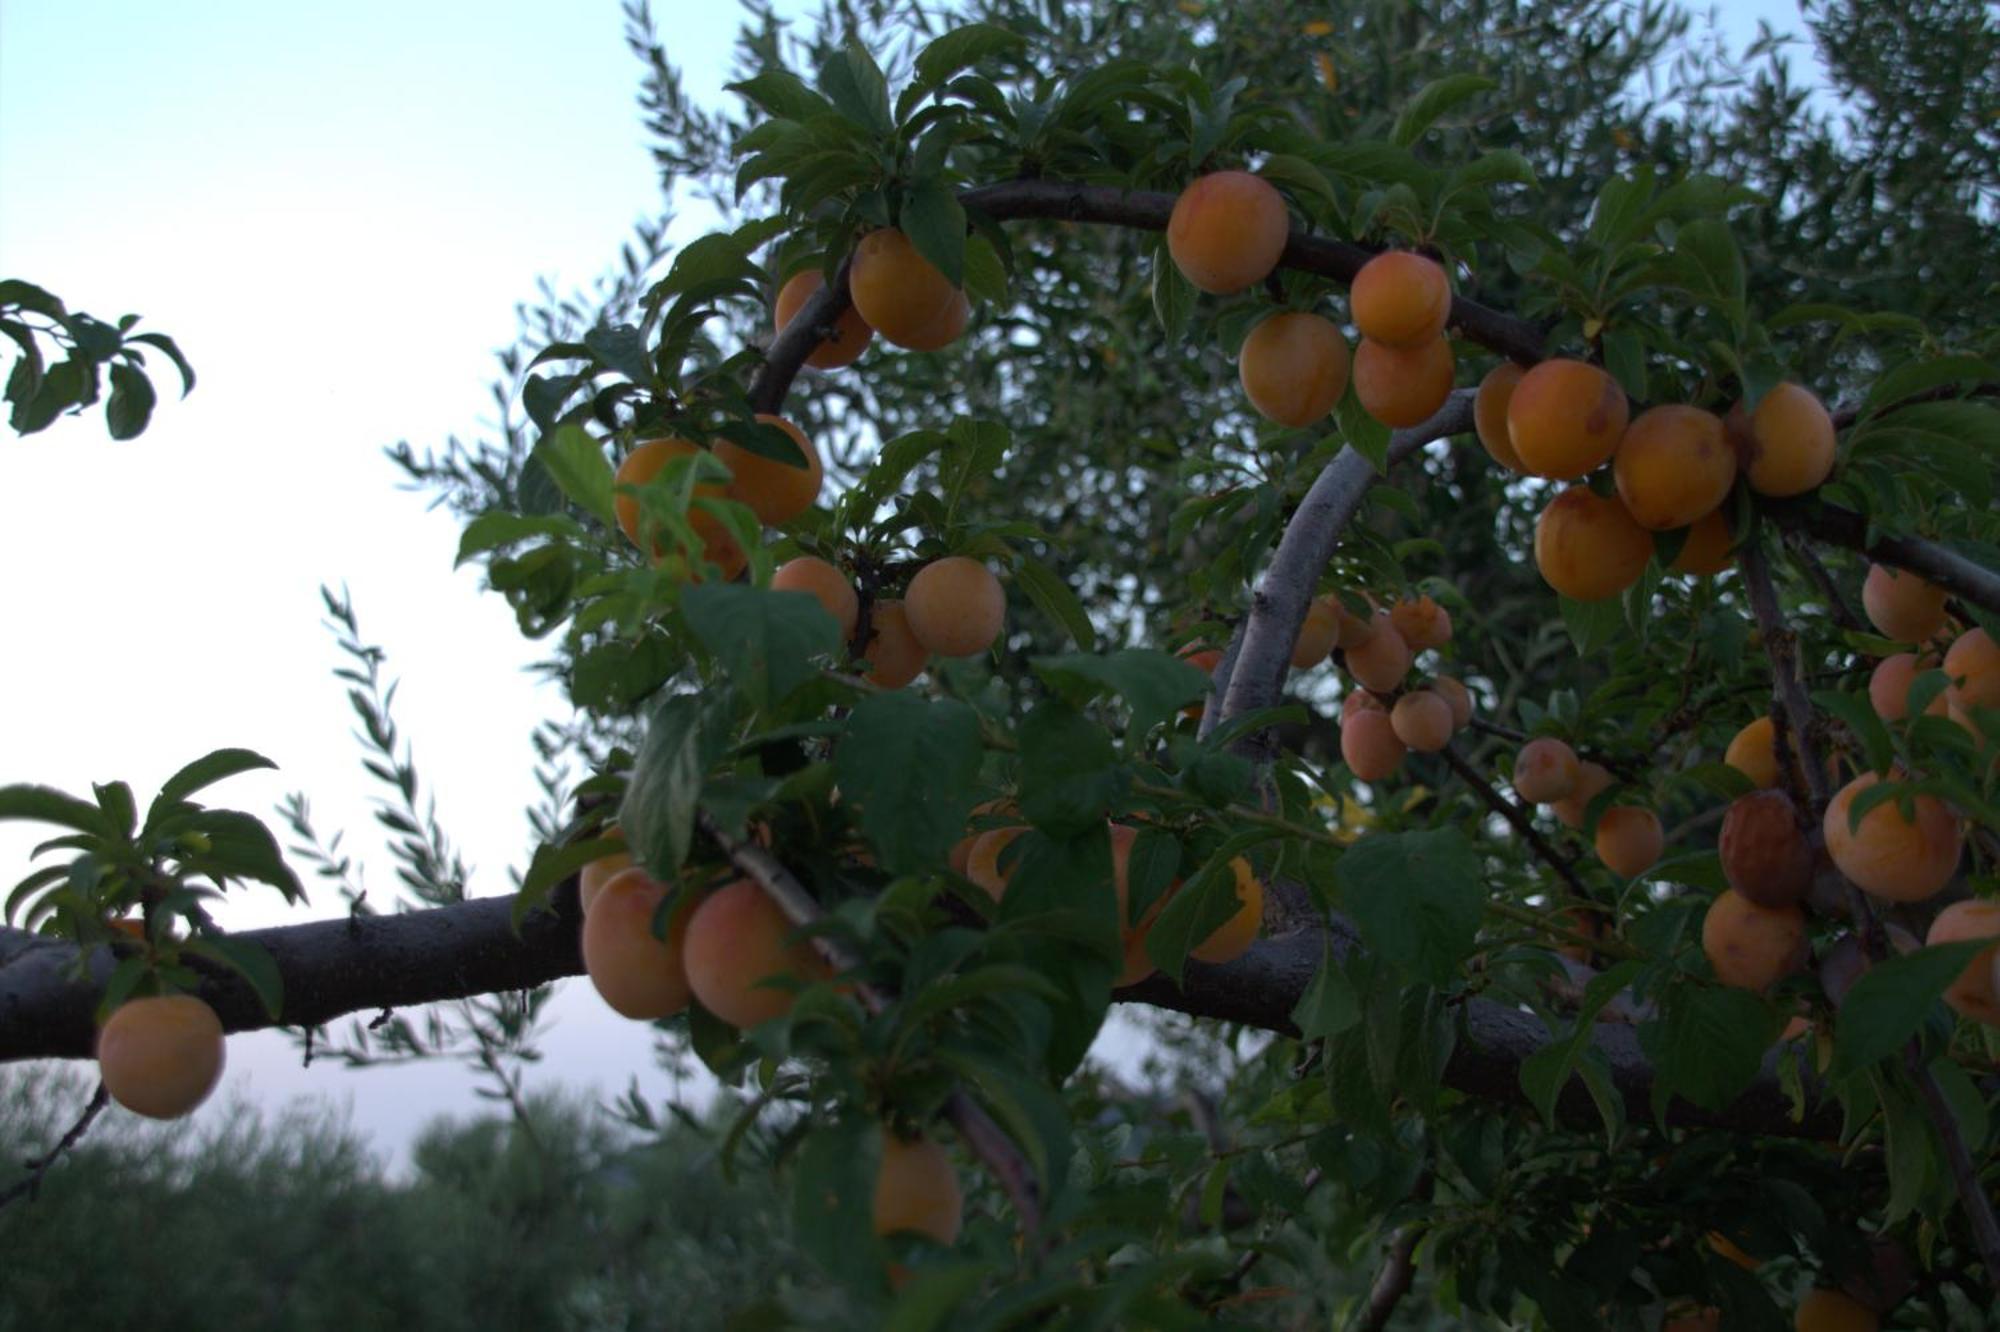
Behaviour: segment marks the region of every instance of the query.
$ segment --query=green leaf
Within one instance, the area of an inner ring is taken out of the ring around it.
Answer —
[[[274,762],[256,752],[239,748],[227,748],[214,751],[184,766],[163,784],[151,807],[156,811],[184,800],[194,793],[229,777],[260,769],[277,769]],[[148,827],[154,820],[149,812]]]
[[[1558,602],[1564,623],[1579,656],[1592,656],[1602,651],[1625,632],[1625,618],[1621,600],[1614,596],[1591,602],[1580,602],[1566,596],[1558,596]]]
[[[982,753],[978,716],[970,707],[954,700],[932,700],[901,691],[875,694],[857,704],[835,751],[835,775],[845,799],[855,802],[861,826],[883,868],[892,874],[929,872],[942,864],[951,845],[963,835],[975,800]]]
[[[820,69],[819,90],[844,117],[880,139],[887,139],[893,134],[895,127],[891,112],[884,75],[871,54],[853,37],[842,48],[831,55]]]
[[[693,633],[729,672],[731,683],[757,708],[772,707],[820,672],[819,660],[839,651],[840,625],[811,593],[755,587],[747,584],[710,582],[687,587],[682,594],[681,609]]]
[[[1130,782],[1130,772],[1120,763],[1108,732],[1066,703],[1052,700],[1039,705],[1021,722],[1018,734],[1021,766],[1020,804],[1023,815],[1035,826],[1058,836],[1073,836],[1103,822],[1112,806],[1122,798]]]
[[[1403,833],[1374,833],[1360,839],[1342,855],[1335,868],[1340,898],[1370,948],[1398,968],[1441,988],[1452,986],[1474,947],[1484,908],[1483,880],[1478,856],[1455,828]]]
[[[545,469],[567,499],[608,527],[616,526],[614,499],[614,472],[603,451],[601,444],[580,426],[567,423],[539,439],[531,454]]]
[[[621,838],[598,837],[566,844],[543,843],[536,847],[529,866],[515,895],[513,922],[517,929],[529,913],[543,905],[557,885],[597,860],[629,850]]]
[[[1014,573],[1015,584],[1024,590],[1038,609],[1070,635],[1085,653],[1094,648],[1096,640],[1095,630],[1085,607],[1059,575],[1036,558],[1024,554],[1019,556]]]
[[[190,872],[257,881],[278,888],[288,901],[304,901],[304,888],[284,861],[281,848],[263,821],[246,812],[222,809],[204,809],[193,814],[189,821],[191,828],[210,839],[207,851],[187,854],[183,862]]]
[[[145,430],[156,402],[155,391],[143,370],[121,362],[112,364],[109,369],[112,391],[106,403],[107,426],[112,439],[123,440],[135,438]]]
[[[1147,934],[1145,944],[1148,956],[1177,987],[1182,981],[1188,956],[1234,916],[1243,905],[1232,861],[1241,838],[1233,838],[1172,896]],[[1263,840],[1263,834],[1256,832],[1249,840]]]
[[[1676,275],[1690,292],[1712,306],[1739,328],[1746,320],[1744,262],[1728,224],[1714,219],[1698,219],[1681,226],[1675,240]]]
[[[1862,745],[1864,758],[1870,771],[1886,771],[1894,755],[1894,742],[1885,724],[1866,700],[1834,690],[1813,691],[1811,698],[1816,708],[1830,714],[1847,725]]]
[[[1303,1040],[1309,1041],[1336,1036],[1361,1020],[1361,1004],[1353,984],[1332,952],[1329,943],[1323,946],[1322,962],[1318,971],[1303,993],[1291,1016]]]
[[[473,518],[463,529],[454,567],[462,565],[473,556],[490,551],[508,548],[534,536],[561,537],[582,540],[585,530],[567,514],[523,514],[496,508]]]
[[[917,81],[930,86],[940,85],[961,71],[991,57],[1018,52],[1026,45],[1025,38],[1010,29],[987,23],[973,23],[946,33],[930,42],[917,56],[914,63]]]
[[[1150,649],[1125,648],[1101,656],[1083,653],[1033,659],[1030,665],[1047,683],[1073,692],[1074,701],[1083,701],[1104,690],[1124,698],[1132,714],[1126,733],[1128,747],[1140,747],[1154,727],[1205,696],[1210,684],[1207,674],[1172,654]]]
[[[940,179],[931,179],[917,185],[906,194],[899,220],[900,226],[920,254],[939,270],[954,287],[962,287],[965,281],[966,215],[954,193]]]
[[[23,310],[57,320],[65,319],[69,315],[63,301],[44,288],[22,279],[0,279],[0,308],[11,308]]]
[[[750,78],[727,85],[725,91],[737,93],[772,117],[803,122],[832,111],[832,105],[789,70],[772,67]]]
[[[50,823],[100,837],[110,838],[115,834],[103,811],[95,805],[49,787],[25,784],[0,787],[0,820],[26,820]]]
[[[167,335],[158,333],[144,333],[128,337],[125,342],[150,345],[163,352],[176,367],[183,385],[183,398],[195,387],[196,378],[193,369],[173,339]]]
[[[830,1273],[853,1277],[884,1270],[883,1247],[872,1226],[872,1201],[879,1158],[879,1133],[870,1125],[854,1120],[833,1124],[816,1124],[805,1134],[795,1162],[792,1198],[793,1234],[798,1244]]]
[[[11,428],[19,435],[32,434],[44,429],[71,407],[86,403],[94,396],[94,378],[90,363],[71,356],[47,370],[32,397],[16,401],[10,420]]]
[[[1561,1091],[1576,1070],[1579,1057],[1589,1048],[1597,1014],[1617,993],[1630,985],[1641,968],[1637,961],[1623,961],[1592,979],[1573,1018],[1569,1035],[1551,1042],[1522,1061],[1518,1075],[1521,1087],[1548,1126],[1555,1127],[1555,1106]],[[1607,1121],[1607,1131],[1615,1127]]]
[[[1164,239],[1155,246],[1151,268],[1151,292],[1153,308],[1169,343],[1178,342],[1184,334],[1195,306],[1196,290],[1173,262]]]
[[[660,878],[672,876],[686,860],[692,841],[697,809],[708,768],[726,744],[726,737],[709,733],[724,729],[711,720],[710,708],[720,706],[697,694],[675,694],[663,700],[651,716],[645,737],[634,760],[618,821],[635,856]]]
[[[226,935],[204,934],[185,940],[180,946],[181,951],[205,959],[237,974],[250,985],[270,1018],[279,1020],[282,1014],[283,980],[277,964],[268,951],[254,942]]]
[[[1689,983],[1674,987],[1663,1003],[1664,1017],[1640,1026],[1640,1043],[1654,1063],[1660,1083],[1655,1104],[1664,1105],[1663,1096],[1675,1093],[1707,1110],[1721,1111],[1752,1083],[1760,1070],[1763,1054],[1779,1033],[1775,1011],[1761,996],[1740,988]]]
[[[1893,1055],[1916,1033],[1945,990],[1983,950],[1991,946],[1991,940],[1971,940],[1930,946],[1872,964],[1855,983],[1838,1010],[1831,1077],[1842,1080]]]
[[[1479,75],[1460,73],[1445,76],[1428,84],[1414,95],[1398,115],[1390,134],[1391,143],[1405,148],[1417,141],[1442,115],[1480,93],[1497,88],[1496,80]]]

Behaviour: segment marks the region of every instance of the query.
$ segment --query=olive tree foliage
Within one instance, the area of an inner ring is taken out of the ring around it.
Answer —
[[[1815,917],[1824,953],[1867,937],[1876,965],[1842,1005],[1810,968],[1765,995],[1718,984],[1697,937],[1721,875],[1713,825],[1746,779],[1718,759],[1740,725],[1775,708],[1806,756],[1896,775],[1868,799],[1945,798],[1974,829],[1958,888],[1992,890],[1996,735],[1990,715],[1885,724],[1867,707],[1867,657],[1890,649],[1852,613],[1866,549],[1947,571],[1959,620],[1994,628],[1994,254],[1991,141],[1993,23],[1976,5],[1915,5],[1887,53],[1870,5],[1809,11],[1824,78],[1808,97],[1775,39],[1738,56],[1668,5],[972,3],[951,14],[885,1],[834,5],[796,27],[751,8],[728,110],[690,103],[644,8],[626,13],[663,186],[721,211],[718,230],[670,254],[649,224],[599,291],[524,311],[527,340],[503,360],[498,439],[397,457],[465,521],[461,558],[479,561],[579,710],[559,733],[590,766],[565,829],[545,825],[515,908],[526,941],[575,920],[574,872],[608,851],[607,820],[679,901],[746,875],[840,965],[780,1019],[740,1033],[697,1007],[666,1026],[726,1083],[739,1110],[723,1150],[757,1141],[785,1178],[797,1247],[841,1294],[759,1300],[754,1316],[793,1326],[1381,1326],[1394,1314],[1464,1325],[1643,1328],[1703,1308],[1740,1327],[1778,1327],[1805,1286],[1850,1283],[1911,1326],[1948,1327],[1993,1295],[1994,1039],[1938,1002],[1967,945],[1886,960],[1869,911]],[[1548,486],[1499,470],[1469,438],[1393,437],[1349,399],[1321,429],[1276,431],[1244,408],[1232,360],[1250,326],[1281,306],[1343,312],[1345,246],[1422,246],[1446,261],[1461,297],[1460,384],[1504,354],[1595,359],[1638,401],[1726,406],[1793,379],[1840,407],[1840,467],[1808,501],[1729,500],[1738,570],[1714,581],[1670,574],[1677,533],[1631,591],[1594,604],[1556,598],[1527,558]],[[1323,667],[1293,676],[1292,695],[1227,709],[1173,649],[1268,641],[1282,578],[1387,600],[1422,588],[1456,617],[1444,664],[1472,686],[1485,727],[1388,783],[1359,783],[1323,739],[1339,684]],[[192,791],[257,761],[237,751],[176,777],[140,827],[129,791],[11,808],[75,827],[92,864],[17,892],[30,918],[99,942],[105,910],[144,905],[151,941],[112,973],[113,995],[236,967],[280,1014],[287,994],[325,998],[303,945],[268,967],[160,886],[193,873],[295,886],[236,819],[190,805]],[[937,354],[872,348],[854,368],[792,380],[768,311],[778,281],[812,266],[836,281],[858,235],[895,224],[975,299],[971,331]],[[766,586],[775,562],[802,551],[836,562],[873,602],[939,554],[972,555],[1006,577],[1009,627],[990,656],[936,663],[918,689],[871,689],[816,603]],[[1240,297],[1200,299],[1165,258],[1154,205],[1206,170],[1249,165],[1285,191],[1295,233],[1330,245]],[[776,407],[805,428],[830,465],[821,506],[767,536],[742,506],[697,492],[715,464],[693,456],[637,491],[655,559],[618,531],[614,467],[637,441],[664,434],[793,452],[751,414]],[[1123,960],[1106,821],[1137,827],[1130,894],[1163,904],[1143,948],[1160,973],[1115,997],[1194,1016],[1180,1102],[1122,1089],[1087,1066]],[[872,1233],[870,1198],[882,1125],[954,1140],[971,1190],[966,1232],[950,1250]],[[1535,821],[1496,788],[1515,745],[1530,734],[1564,737],[1616,775],[1577,833]],[[948,851],[992,799],[1031,825],[998,903],[948,870]],[[1663,861],[1628,881],[1590,856],[1590,825],[1614,802],[1655,809],[1671,832]],[[1271,885],[1270,936],[1238,964],[1206,968],[1188,954],[1231,911],[1238,856]],[[1317,520],[1305,498],[1330,474],[1361,478],[1327,568],[1280,568],[1273,546]],[[723,526],[748,554],[746,578],[713,578],[696,523]],[[1763,1263],[1751,1272],[1707,1241],[1718,1233]]]

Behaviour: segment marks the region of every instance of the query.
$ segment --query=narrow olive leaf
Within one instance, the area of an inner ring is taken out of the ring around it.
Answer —
[[[1452,828],[1417,832],[1368,834],[1349,848],[1337,863],[1336,874],[1341,901],[1371,949],[1404,972],[1440,987],[1451,987],[1474,946],[1484,904],[1483,876],[1478,858],[1462,834]]]
[[[276,962],[267,950],[254,942],[221,934],[205,934],[188,939],[179,945],[181,951],[217,964],[238,975],[251,986],[269,1017],[277,1021],[282,1015],[283,979]]]
[[[533,458],[539,461],[567,499],[608,527],[616,526],[614,499],[614,473],[600,443],[580,426],[567,423],[541,438],[532,449]]]
[[[110,824],[103,811],[95,805],[49,787],[25,784],[0,787],[0,821],[19,820],[46,822],[105,838],[113,835]]]
[[[1931,946],[1875,963],[1859,978],[1840,1007],[1836,1028],[1831,1076],[1839,1080],[1866,1069],[1897,1052],[1915,1034],[1947,988],[1991,941],[1971,940]]]

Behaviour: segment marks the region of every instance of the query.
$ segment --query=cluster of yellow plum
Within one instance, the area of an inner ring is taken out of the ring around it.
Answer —
[[[893,689],[906,685],[922,671],[930,654],[964,658],[986,652],[1004,628],[1006,601],[999,579],[981,562],[965,556],[949,556],[928,562],[911,577],[903,599],[877,599],[869,605],[869,638],[862,653],[869,667],[866,678],[879,687]],[[776,570],[770,583],[774,589],[804,592],[814,596],[841,627],[843,642],[852,639],[860,619],[860,599],[852,582],[830,563],[816,556],[799,556]]]
[[[1547,805],[1564,825],[1577,831],[1585,828],[1590,804],[1616,781],[1612,772],[1601,764],[1579,758],[1572,746],[1559,738],[1546,736],[1528,740],[1517,753],[1511,783],[1522,802]],[[1655,812],[1639,805],[1611,805],[1601,812],[1593,836],[1593,845],[1600,862],[1625,879],[1638,876],[1656,864],[1664,848],[1664,829]]]

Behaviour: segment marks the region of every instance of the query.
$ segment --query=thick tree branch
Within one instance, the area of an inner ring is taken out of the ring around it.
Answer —
[[[1353,1326],[1355,1332],[1381,1332],[1388,1324],[1396,1309],[1413,1285],[1415,1274],[1414,1255],[1426,1228],[1411,1222],[1399,1228],[1392,1239],[1383,1263],[1372,1284],[1361,1317]]]
[[[1991,613],[2000,614],[2000,572],[1990,570],[1944,546],[1921,538],[1883,533],[1871,537],[1865,516],[1821,501],[1806,499],[1765,502],[1765,514],[1785,529],[1799,531],[1822,542],[1855,550],[1873,561],[1908,571]]]

